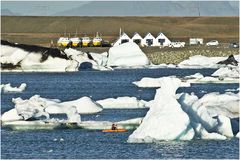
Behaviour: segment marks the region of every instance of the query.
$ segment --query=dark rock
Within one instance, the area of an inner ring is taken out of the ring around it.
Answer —
[[[238,66],[238,61],[236,61],[233,55],[230,55],[227,59],[219,62],[216,64],[222,64],[229,65],[230,64],[231,65]]]

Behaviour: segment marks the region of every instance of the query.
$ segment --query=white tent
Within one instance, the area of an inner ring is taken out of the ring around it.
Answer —
[[[136,32],[135,32],[131,40],[133,40],[131,41],[137,43],[135,44],[141,45],[142,43],[143,38],[140,36],[142,35],[140,35]]]
[[[155,38],[151,33],[147,33],[143,40],[142,41],[142,46],[157,46],[158,44],[156,42]]]
[[[124,43],[129,42],[131,42],[131,40],[129,36],[125,33],[123,32],[119,38],[114,44],[113,46],[117,46]]]
[[[161,31],[156,38],[156,42],[158,45],[159,46],[168,46],[172,43],[171,42]]]

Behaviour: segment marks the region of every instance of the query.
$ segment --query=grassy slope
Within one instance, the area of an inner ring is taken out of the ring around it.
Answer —
[[[2,16],[1,19],[2,39],[7,39],[11,41],[33,44],[47,45],[52,38],[55,42],[59,36],[63,35],[66,25],[67,33],[75,34],[76,28],[81,36],[85,33],[90,36],[93,36],[97,31],[103,34],[104,38],[113,41],[116,39],[119,32],[119,27],[131,36],[134,32],[139,32],[143,37],[148,31],[155,35],[160,31],[164,33],[172,40],[184,40],[188,42],[189,37],[201,37],[206,39],[204,40],[213,39],[217,39],[221,42],[227,42],[231,40],[235,41],[239,39],[239,17],[28,17],[6,16]]]

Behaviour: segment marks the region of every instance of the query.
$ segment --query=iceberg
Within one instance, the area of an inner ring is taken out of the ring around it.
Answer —
[[[148,77],[144,77],[139,81],[131,82],[135,85],[139,87],[146,88],[157,88],[161,87],[161,78],[154,78]],[[190,83],[183,81],[182,81],[180,85],[180,87],[189,87],[191,86]],[[173,78],[176,76],[170,76],[171,79],[171,77]]]
[[[88,97],[84,97],[77,99],[78,100],[64,102],[52,104],[47,106],[46,111],[51,114],[58,114],[65,113],[65,110],[67,110],[67,108],[72,107],[72,106],[76,108],[78,113],[81,114],[89,114],[101,112],[103,109],[103,107],[99,104],[96,102],[92,100]]]
[[[1,40],[1,55],[0,59],[1,67],[3,71],[13,71],[36,72],[56,72],[77,71],[83,69],[107,70],[109,70],[109,68],[104,67],[98,64],[93,58],[90,54],[79,51],[72,49],[66,49],[62,51],[56,48],[50,48],[33,45],[28,45],[11,43],[7,41]]]
[[[220,94],[216,92],[212,92],[214,93],[205,94],[202,98],[200,98],[198,103],[201,104],[202,107],[206,108],[210,116],[213,117],[218,115],[222,115],[231,118],[235,118],[240,117],[239,106],[240,101],[239,94],[236,94],[228,92],[223,94]]]
[[[20,93],[24,91],[27,85],[25,84],[27,83],[23,83],[18,87],[12,87],[10,83],[6,84],[2,84],[1,87],[1,91],[2,89],[4,93]]]
[[[233,132],[231,124],[230,118],[227,117],[222,115],[219,115],[217,118],[218,122],[219,126],[218,124],[217,132],[221,134],[222,135],[227,136],[225,137],[230,137],[230,138],[234,136],[233,133]]]
[[[239,79],[240,75],[240,72],[239,67],[222,67],[220,68],[211,75],[213,76],[225,78],[224,77],[236,78]]]
[[[180,87],[181,81],[180,79],[172,77],[159,78],[161,88],[157,89],[155,97],[153,101],[149,101],[150,108],[139,127],[128,137],[128,142],[132,143],[151,142],[162,140],[190,140],[194,138],[197,138],[209,140],[224,140],[233,137],[233,134],[239,132],[239,123],[229,118],[235,118],[239,117],[239,93],[237,94],[227,92],[223,94],[213,93],[205,94],[200,100],[196,95],[187,93],[175,94],[176,90]],[[193,77],[201,77],[200,75],[196,75]]]
[[[147,115],[143,118],[142,122],[138,128],[129,136],[128,141],[132,143],[143,142],[152,142],[156,140],[191,140],[194,136],[194,131],[190,124],[190,120],[187,114],[182,110],[180,105],[177,101],[175,95],[176,90],[180,85],[181,81],[176,78],[164,77],[160,79],[161,84],[161,88],[156,90],[156,94],[154,100],[151,104],[150,109],[147,113]]]
[[[143,66],[151,64],[147,57],[142,51],[137,44],[130,42],[127,43],[125,43],[118,46],[111,47],[109,50],[109,54],[107,64],[107,66],[123,66],[121,67],[128,66]]]
[[[222,64],[219,64],[217,63],[226,59],[226,57],[208,57],[200,55],[194,55],[196,56],[189,57],[189,59],[183,61],[178,64],[178,67],[181,68],[218,68],[222,66]],[[240,55],[235,55],[233,56],[237,59],[239,59],[238,56]]]
[[[23,117],[18,114],[16,109],[14,109],[16,108],[12,109],[4,113],[1,117],[1,121],[3,122],[7,122],[16,121],[23,120]]]
[[[95,101],[98,103],[104,108],[144,108],[148,107],[147,102],[143,100],[139,100],[135,97],[117,97],[116,99],[114,98],[109,98],[101,100]]]
[[[238,132],[235,137],[238,137],[236,138],[240,139],[240,132]]]
[[[14,108],[9,111],[5,112],[2,116],[1,120],[4,122],[8,121],[21,120],[37,119],[44,120],[49,120],[49,114],[66,114],[68,118],[68,122],[73,123],[79,123],[81,120],[80,114],[84,114],[95,113],[102,111],[102,106],[92,100],[88,97],[83,97],[79,99],[73,101],[61,102],[57,99],[49,99],[43,98],[38,95],[34,95],[36,96],[33,96],[29,99],[24,100],[20,98],[13,98],[12,101],[15,105],[15,108]]]

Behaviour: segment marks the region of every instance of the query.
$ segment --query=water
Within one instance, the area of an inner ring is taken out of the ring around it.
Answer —
[[[127,143],[127,139],[131,132],[121,133],[103,133],[99,131],[80,130],[82,129],[72,130],[68,129],[64,130],[42,131],[14,131],[2,129],[1,134],[1,158],[95,158],[187,158],[238,158],[239,152],[238,148],[239,140],[235,139],[224,141],[211,141],[195,140],[187,142],[179,141],[160,142],[151,144],[131,144]],[[36,94],[46,98],[57,98],[63,101],[72,100],[79,98],[83,96],[88,96],[95,100],[98,100],[111,97],[115,98],[121,96],[132,96],[146,100],[152,100],[155,94],[155,88],[139,88],[131,83],[147,76],[152,77],[156,77],[172,75],[184,76],[193,74],[199,72],[206,76],[212,74],[214,70],[207,69],[193,70],[185,69],[139,69],[137,70],[121,70],[101,72],[95,71],[86,71],[70,73],[2,73],[1,80],[3,84],[10,82],[13,86],[17,86],[23,83],[27,83],[27,88],[23,93],[13,94],[8,93],[1,95],[1,113],[2,113],[14,107],[10,99],[19,97],[28,98]],[[81,116],[82,120],[102,120],[117,121],[144,116],[149,109],[106,109],[100,113]],[[197,84],[189,88],[179,88],[177,93],[186,92],[190,93],[193,92],[200,97],[209,92],[218,92],[223,93],[227,89],[234,89],[238,88],[238,84]]]

